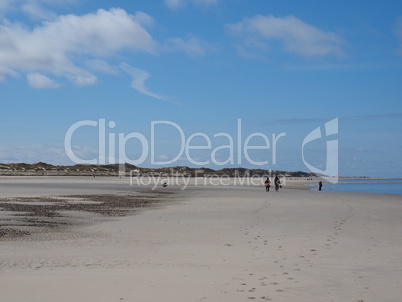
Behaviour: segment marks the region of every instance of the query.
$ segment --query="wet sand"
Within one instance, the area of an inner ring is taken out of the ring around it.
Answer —
[[[129,186],[129,179],[103,178],[61,178],[0,178],[0,199],[20,203],[36,202],[38,206],[50,202],[60,206],[53,211],[59,215],[46,216],[46,221],[62,217],[69,225],[56,227],[40,226],[27,226],[31,233],[6,236],[0,242],[0,288],[2,301],[250,301],[398,301],[402,295],[400,280],[402,276],[402,197],[397,195],[304,191],[305,180],[295,181],[278,192],[265,192],[264,186],[195,186],[193,182],[183,191],[180,186],[157,187],[153,192],[150,187]],[[112,200],[114,195],[117,200],[152,200],[147,206],[138,208],[119,203],[104,205],[102,211],[93,205]],[[16,213],[9,207],[0,212],[4,222]],[[21,221],[23,215],[13,219]]]

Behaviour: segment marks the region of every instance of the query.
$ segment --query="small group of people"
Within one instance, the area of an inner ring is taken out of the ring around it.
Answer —
[[[275,190],[275,191],[279,191],[279,188],[282,188],[280,180],[278,176],[275,176],[274,180]],[[271,184],[270,178],[268,176],[264,183],[265,184],[266,192],[269,192]],[[323,184],[322,181],[319,181],[318,186],[318,190],[321,191],[322,189]]]
[[[278,176],[275,176],[274,180],[275,190],[275,191],[279,191],[279,188],[283,187],[281,185],[281,184],[280,180]],[[266,188],[266,192],[270,192],[269,191],[271,184],[269,177],[268,176],[264,183]]]

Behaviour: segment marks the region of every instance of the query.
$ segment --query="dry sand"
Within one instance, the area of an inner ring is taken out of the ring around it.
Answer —
[[[179,186],[158,187],[156,192],[168,192],[163,205],[123,217],[102,216],[98,213],[70,211],[63,214],[78,222],[63,229],[44,229],[28,236],[14,237],[0,241],[0,296],[2,302],[123,301],[301,301],[400,301],[402,294],[402,197],[395,195],[322,192],[285,188],[279,192],[266,193],[263,186],[196,186],[192,183],[183,192]],[[142,196],[151,191],[151,187],[129,186],[128,179],[92,178],[61,178],[0,178],[0,197],[52,197],[64,195],[108,194]],[[297,180],[290,185],[297,189]],[[3,212],[3,218],[13,214]]]

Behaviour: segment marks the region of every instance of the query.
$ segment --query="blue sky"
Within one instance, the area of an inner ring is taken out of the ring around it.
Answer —
[[[72,152],[82,160],[97,159],[108,163],[119,160],[119,133],[127,138],[124,150],[126,157],[134,162],[144,154],[140,166],[151,167],[151,148],[154,148],[154,163],[176,159],[171,165],[206,166],[217,169],[224,167],[242,167],[297,171],[310,171],[306,163],[325,171],[327,163],[327,140],[338,140],[338,171],[340,175],[356,175],[402,177],[402,5],[400,1],[282,1],[206,0],[100,1],[86,0],[0,0],[0,6],[0,141],[0,162],[46,162],[54,164],[74,164],[66,154],[65,137],[72,125],[81,121],[95,121],[97,126],[81,126],[72,137]],[[303,148],[303,141],[310,132],[319,127],[324,135],[325,124],[338,117],[338,132],[331,138],[321,137]],[[99,152],[99,123],[113,121],[115,128],[106,127],[106,151]],[[209,148],[180,153],[185,142],[193,135],[188,145],[206,146],[208,138],[211,143]],[[247,137],[257,133],[264,135],[250,137],[249,146],[270,146],[266,148],[248,150],[251,161],[245,157],[243,148]],[[151,124],[158,121],[169,121],[178,127],[160,123],[155,129],[155,141],[151,146]],[[143,135],[149,144],[148,153],[138,138],[127,139],[133,132]],[[223,132],[233,138],[233,150],[229,149],[227,136],[213,136]],[[281,133],[286,134],[278,140],[274,150],[272,137]],[[241,119],[241,139],[237,134]],[[184,142],[177,128],[181,129],[185,137]]]

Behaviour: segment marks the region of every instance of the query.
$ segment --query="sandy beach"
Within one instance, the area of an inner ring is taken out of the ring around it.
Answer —
[[[264,186],[252,185],[196,186],[193,180],[183,191],[180,185],[161,187],[130,185],[129,179],[78,177],[0,177],[0,213],[1,229],[14,228],[24,213],[11,211],[12,207],[5,208],[4,203],[25,204],[35,202],[59,206],[41,218],[42,224],[27,227],[29,233],[4,236],[0,239],[0,284],[1,302],[106,301],[310,301],[400,301],[402,294],[402,197],[398,195],[306,191],[305,180],[290,181],[281,191],[265,192]],[[102,195],[115,201],[114,205],[119,211],[95,207],[103,202]],[[123,200],[141,201],[139,207],[129,206]],[[53,220],[58,221],[56,226],[45,226]]]

